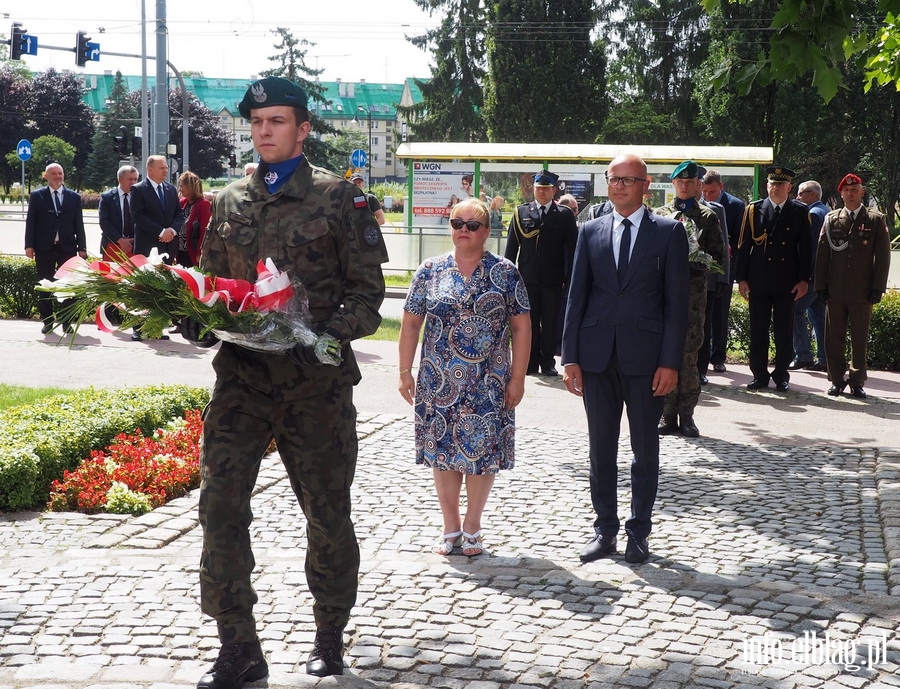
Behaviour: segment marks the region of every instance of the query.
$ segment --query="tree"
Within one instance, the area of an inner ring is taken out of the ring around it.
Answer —
[[[32,158],[25,163],[26,184],[28,188],[43,185],[43,173],[49,163],[57,163],[61,165],[66,173],[66,179],[68,183],[68,171],[74,168],[73,163],[77,154],[75,147],[63,140],[57,137],[47,135],[38,137],[33,141]],[[15,151],[6,155],[6,162],[11,165],[21,165]]]
[[[409,121],[410,136],[424,140],[478,142],[487,140],[482,112],[483,108],[484,53],[484,27],[485,15],[480,0],[415,0],[417,5],[431,14],[443,10],[445,15],[438,27],[408,40],[423,50],[431,49],[435,61],[430,80],[413,80],[423,95],[423,101],[411,106],[398,107],[398,111]]]
[[[233,133],[223,128],[218,115],[202,104],[194,94],[188,94],[189,126],[190,170],[202,178],[217,177],[225,172],[225,161],[234,148]],[[168,101],[170,114],[169,141],[174,142],[180,147],[183,137],[183,99],[181,89],[169,90]]]
[[[845,84],[843,65],[849,60],[858,60],[863,70],[859,77],[867,91],[874,85],[893,85],[900,90],[900,0],[878,0],[871,14],[861,11],[858,0],[781,0],[767,27],[770,34],[769,47],[753,58],[725,61],[715,75],[716,87],[733,80],[741,94],[747,94],[754,84],[766,85],[775,79],[790,82],[807,75],[823,101],[829,102]],[[749,3],[751,0],[702,0],[703,8],[711,14],[724,11],[728,5]]]
[[[34,139],[46,135],[57,137],[72,145],[75,150],[74,160],[66,170],[67,181],[75,188],[80,186],[83,169],[86,165],[94,129],[94,113],[83,99],[84,86],[80,77],[72,72],[59,72],[51,68],[44,72],[36,73],[30,82],[25,106],[31,125],[28,130]]]
[[[10,69],[8,65],[4,65],[0,70],[0,129],[0,151],[4,152],[0,166],[0,176],[4,189],[8,192],[12,183],[20,180],[21,174],[21,166],[17,156],[11,164],[6,153],[11,151],[15,153],[15,148],[18,141],[28,137],[29,133],[26,127],[26,120],[24,106],[27,90],[27,83],[16,70]]]
[[[108,111],[101,117],[91,143],[91,150],[85,170],[84,179],[86,187],[97,190],[101,190],[115,184],[121,155],[114,150],[114,141],[122,126],[126,127],[129,139],[128,153],[131,153],[130,142],[133,135],[135,120],[135,108],[129,99],[129,95],[121,71],[116,73],[110,94]]]
[[[544,0],[500,0],[489,4],[487,40],[488,72],[486,80],[484,116],[490,140],[508,142],[593,142],[601,127],[605,113],[605,57],[602,44],[595,46],[590,37],[595,18],[592,0],[570,0],[564,4]]]
[[[323,70],[310,68],[304,63],[308,50],[297,47],[316,45],[305,39],[296,39],[288,28],[278,27],[271,32],[280,37],[280,42],[274,46],[282,52],[268,58],[279,66],[262,72],[262,76],[273,76],[284,77],[300,85],[307,94],[309,101],[316,103],[325,101],[325,88],[317,81],[313,81],[306,77],[316,78]],[[318,115],[316,108],[310,108],[311,133],[315,131],[320,137],[309,136],[304,143],[304,153],[312,164],[327,167],[327,162],[333,155],[328,140],[320,138],[329,135],[336,135],[339,131]]]
[[[341,130],[337,136],[329,141],[330,147],[330,155],[326,161],[324,167],[339,174],[343,174],[348,168],[350,156],[351,152],[356,149],[367,149],[368,145],[368,140],[365,132],[351,130]]]

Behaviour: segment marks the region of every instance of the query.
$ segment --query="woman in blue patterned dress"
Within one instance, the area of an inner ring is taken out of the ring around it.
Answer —
[[[416,463],[431,466],[443,518],[443,534],[431,550],[447,556],[459,545],[467,557],[482,554],[481,517],[497,472],[514,467],[514,408],[522,400],[531,342],[530,308],[524,283],[512,262],[484,250],[489,234],[489,211],[483,202],[471,198],[456,205],[449,214],[454,251],[426,260],[414,274],[404,308],[399,340],[400,394],[415,407]],[[425,327],[417,380],[411,374],[418,337],[424,323]],[[460,495],[464,476],[466,485],[467,507],[464,521],[460,513]]]

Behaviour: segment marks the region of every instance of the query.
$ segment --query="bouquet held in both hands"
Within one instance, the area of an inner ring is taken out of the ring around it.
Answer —
[[[211,333],[220,339],[256,351],[286,353],[299,345],[310,348],[320,363],[338,365],[341,361],[340,343],[329,334],[317,334],[312,330],[306,290],[300,282],[276,268],[271,258],[258,262],[256,282],[210,276],[192,268],[163,264],[163,256],[152,250],[149,256],[136,255],[121,263],[102,261],[89,262],[79,257],[74,257],[61,266],[52,280],[42,280],[37,289],[54,294],[61,301],[73,299],[60,316],[76,326],[93,315],[98,327],[106,332],[138,326],[145,337],[159,337],[172,322],[190,319],[203,325],[198,336],[204,337]],[[117,323],[110,316],[109,305],[116,307]]]

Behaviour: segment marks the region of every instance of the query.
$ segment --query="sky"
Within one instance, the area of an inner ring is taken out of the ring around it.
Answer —
[[[276,37],[270,31],[277,27],[286,27],[296,38],[311,41],[305,61],[308,67],[324,69],[320,81],[336,80],[399,83],[408,77],[429,77],[429,56],[408,42],[404,36],[420,34],[438,23],[409,0],[214,0],[202,3],[196,0],[142,0],[146,15],[147,55],[156,55],[155,23],[158,4],[164,4],[168,31],[168,59],[180,72],[198,71],[211,78],[248,78],[276,64],[267,59],[276,53]],[[41,71],[51,67],[89,73],[120,72],[135,75],[141,74],[141,59],[104,55],[104,51],[132,54],[141,54],[141,0],[38,0],[31,2],[0,0],[0,33],[8,38],[12,21],[21,23],[28,34],[38,38],[38,55],[22,58],[32,71]],[[77,68],[74,53],[48,49],[52,46],[74,49],[77,31],[83,31],[100,46],[101,60]],[[151,79],[155,73],[155,62],[148,61],[147,72]]]

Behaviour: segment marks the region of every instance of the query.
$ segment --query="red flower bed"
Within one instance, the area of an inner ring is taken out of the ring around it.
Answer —
[[[63,479],[52,482],[48,508],[52,511],[110,512],[138,514],[160,506],[198,486],[200,482],[199,456],[202,427],[201,410],[187,411],[183,424],[173,430],[157,430],[152,437],[144,437],[138,428],[133,434],[120,434],[106,450],[93,452],[77,469],[65,472]]]

